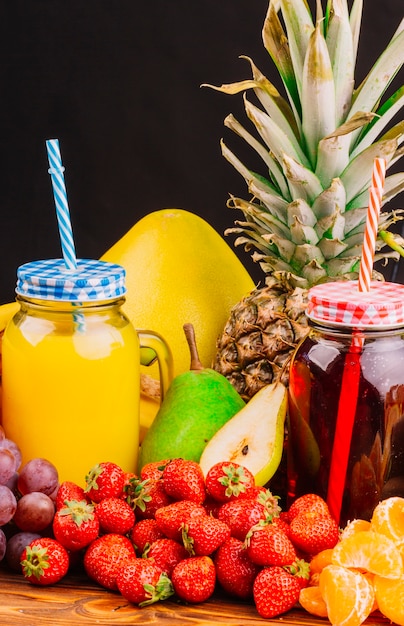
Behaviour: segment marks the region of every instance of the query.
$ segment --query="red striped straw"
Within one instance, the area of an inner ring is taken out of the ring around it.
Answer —
[[[359,393],[360,373],[360,357],[363,346],[363,337],[360,333],[354,332],[349,350],[345,358],[337,414],[330,468],[327,497],[327,502],[332,515],[339,523],[349,460],[349,455]],[[359,292],[369,292],[370,288],[379,217],[385,179],[386,163],[384,159],[375,158],[371,186],[369,190],[369,201],[358,283]]]
[[[364,237],[358,282],[358,288],[360,292],[369,292],[370,288],[372,274],[375,249],[380,211],[383,193],[386,168],[386,161],[382,158],[376,158],[374,161],[371,186],[369,190],[369,202]]]

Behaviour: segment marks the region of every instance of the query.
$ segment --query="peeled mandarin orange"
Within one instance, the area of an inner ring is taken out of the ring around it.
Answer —
[[[377,574],[392,579],[399,579],[403,574],[403,560],[399,551],[393,540],[382,534],[370,531],[359,531],[338,542],[333,551],[332,560],[333,564],[349,568],[353,568]]]
[[[299,602],[302,607],[308,612],[313,615],[324,618],[328,617],[327,606],[324,600],[321,592],[319,586],[309,586],[301,589],[299,597]]]
[[[393,496],[382,501],[375,507],[371,521],[371,529],[382,534],[383,534],[393,540],[399,548],[404,547],[404,498],[396,496]]]
[[[370,530],[371,525],[369,521],[358,518],[348,522],[344,529],[342,530],[340,538],[344,539],[353,534],[357,532],[366,530]]]
[[[360,626],[370,614],[373,609],[375,592],[372,585],[362,573],[337,565],[327,565],[320,574],[319,583],[319,588],[326,605],[327,609],[328,618],[333,626]]]
[[[374,576],[374,586],[377,604],[379,610],[386,618],[399,625],[404,626],[404,576],[397,580],[388,579],[378,576]]]

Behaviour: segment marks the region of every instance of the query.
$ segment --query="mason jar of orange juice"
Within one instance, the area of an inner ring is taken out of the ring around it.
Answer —
[[[46,458],[58,468],[60,479],[83,483],[88,472],[97,462],[110,461],[119,464],[124,471],[136,471],[139,438],[140,357],[139,335],[121,309],[126,290],[124,268],[115,264],[93,260],[77,260],[77,270],[68,270],[62,259],[49,259],[25,264],[18,268],[16,293],[20,308],[5,330],[2,349],[3,367],[3,426],[7,435],[19,445],[25,462],[36,457]]]

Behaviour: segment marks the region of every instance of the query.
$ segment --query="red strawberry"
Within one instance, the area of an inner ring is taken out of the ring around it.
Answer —
[[[138,478],[136,474],[133,472],[124,472],[124,482],[121,495],[119,496],[124,500],[128,499],[127,498],[127,490],[129,486],[131,481]]]
[[[323,498],[316,494],[312,493],[308,493],[301,496],[296,499],[289,508],[287,513],[289,522],[290,523],[294,517],[300,513],[305,512],[313,512],[319,514],[326,514],[331,515],[327,504]]]
[[[226,503],[221,506],[218,512],[218,519],[222,520],[230,527],[231,535],[243,541],[251,528],[261,520],[265,520],[268,516],[264,505],[252,499],[241,499],[231,501]]]
[[[77,551],[89,545],[99,534],[99,521],[97,516],[94,512],[94,506],[85,500],[77,501],[74,500],[65,502],[65,507],[58,510],[55,514],[53,520],[53,532],[56,539],[67,549],[71,551]]]
[[[339,530],[337,522],[328,514],[320,514],[311,512],[303,512],[295,516],[290,523],[289,536],[296,548],[309,555],[318,553],[325,549],[334,547],[338,541],[339,537]]]
[[[174,592],[171,582],[165,574],[161,572],[160,568],[147,559],[135,558],[120,568],[117,574],[116,581],[118,589],[124,598],[129,601],[140,606],[145,606],[170,597]]]
[[[113,497],[109,498],[106,498],[96,505],[96,513],[98,517],[101,531],[104,533],[115,533],[125,535],[131,530],[135,522],[135,513],[129,504],[120,498]]]
[[[164,507],[158,509],[155,513],[155,519],[160,530],[165,536],[181,543],[182,541],[182,530],[183,524],[189,522],[189,520],[195,517],[206,517],[206,513],[204,507],[200,504],[190,501],[185,500],[181,501],[176,501]]]
[[[298,601],[300,590],[300,586],[295,577],[283,568],[277,566],[262,569],[254,581],[253,590],[253,595],[256,608],[260,616],[264,618],[271,618],[285,613],[292,608]]]
[[[205,602],[213,593],[215,588],[216,578],[215,566],[211,558],[207,556],[196,556],[183,560],[177,564],[172,573],[172,583],[175,591],[179,598],[187,602],[194,603]]]
[[[183,524],[182,538],[185,547],[191,555],[206,556],[210,555],[231,536],[230,529],[226,523],[216,518],[206,515],[190,519]]]
[[[280,566],[289,565],[295,561],[297,557],[295,549],[292,543],[282,529],[276,525],[270,523],[262,525],[258,524],[250,530],[246,538],[247,552],[250,559],[255,563],[262,566]]]
[[[231,537],[223,543],[216,552],[213,558],[216,569],[217,579],[223,589],[231,595],[243,599],[247,599],[253,596],[253,585],[255,578],[261,569],[261,567],[251,561],[248,556],[247,552],[242,541],[234,537]]]
[[[169,538],[163,538],[155,541],[146,549],[143,555],[148,559],[150,559],[159,567],[161,571],[165,573],[170,577],[175,566],[182,560],[189,557],[189,553],[183,545]]]
[[[167,459],[162,461],[151,462],[144,465],[140,472],[140,477],[143,481],[147,479],[151,479],[156,480],[161,479],[166,465],[171,461]]]
[[[75,483],[70,481],[65,481],[60,484],[57,492],[55,502],[55,506],[56,510],[64,508],[66,501],[77,500],[75,501],[89,500],[86,495],[83,488]]]
[[[195,461],[176,458],[169,462],[164,469],[163,474],[164,488],[167,494],[175,500],[189,500],[199,503],[203,503],[206,497],[205,481],[203,473],[199,464]]]
[[[134,510],[137,519],[142,519],[153,518],[157,509],[166,506],[172,502],[172,498],[165,491],[162,479],[147,479],[143,480],[139,478],[133,478],[126,487],[126,500]]]
[[[84,557],[84,567],[88,576],[99,584],[108,589],[117,590],[116,576],[120,568],[129,561],[136,558],[134,548],[130,540],[126,537],[122,535],[109,533],[98,538],[87,547]]]
[[[120,497],[122,493],[125,482],[125,475],[122,469],[114,463],[110,462],[103,462],[94,466],[89,472],[86,477],[86,485],[84,490],[92,501],[98,503],[103,499],[109,497]]]
[[[146,519],[136,522],[130,533],[130,538],[134,545],[138,555],[141,556],[146,548],[150,546],[153,542],[164,537],[164,535],[160,530],[155,519]]]
[[[207,473],[205,481],[207,490],[211,497],[220,502],[225,502],[240,497],[245,497],[251,489],[255,488],[255,480],[253,474],[246,468],[236,463],[227,461],[218,463],[211,467]]]
[[[56,583],[62,579],[67,573],[69,566],[69,556],[67,551],[57,540],[46,537],[41,537],[31,542],[23,551],[21,557],[21,562],[22,572],[25,578],[35,585],[51,585]]]

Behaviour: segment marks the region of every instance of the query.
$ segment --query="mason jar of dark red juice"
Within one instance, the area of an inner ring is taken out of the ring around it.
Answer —
[[[309,290],[307,313],[310,329],[309,333],[296,349],[290,366],[288,444],[288,495],[289,503],[302,494],[312,492],[319,493],[328,503],[332,514],[342,526],[354,518],[369,519],[376,504],[381,500],[393,495],[404,497],[404,285],[394,283],[373,281],[369,292],[359,292],[355,281],[318,284]]]

